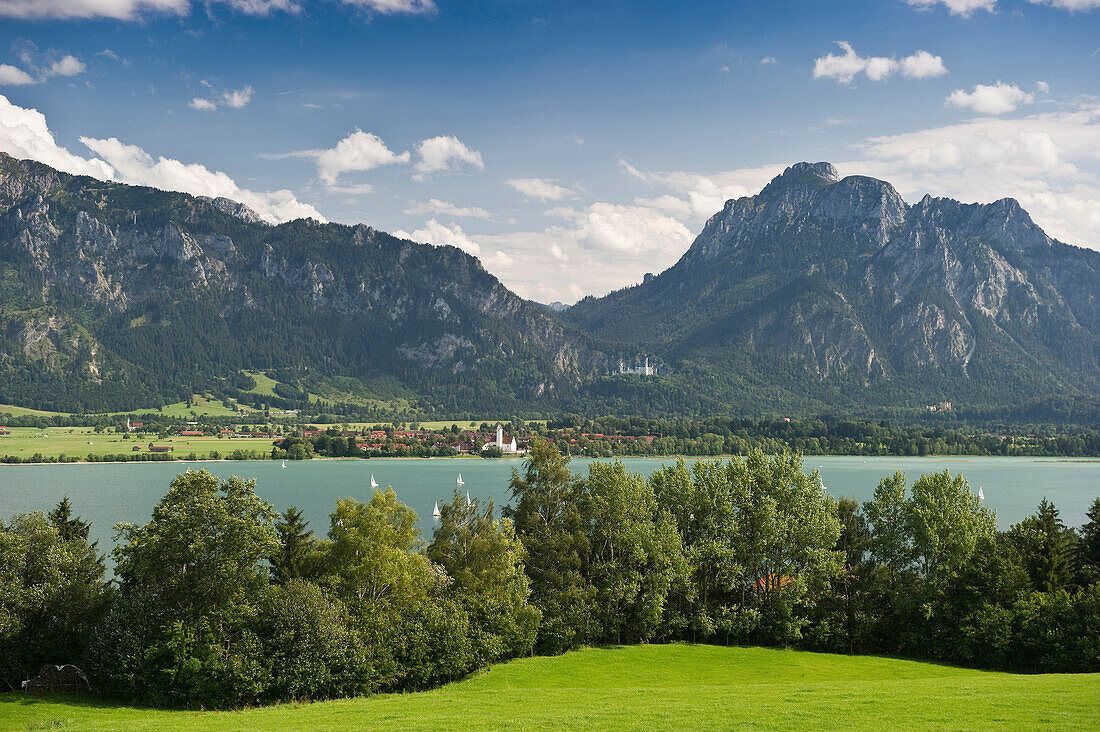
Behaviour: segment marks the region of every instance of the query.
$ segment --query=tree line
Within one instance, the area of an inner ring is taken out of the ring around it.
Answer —
[[[435,687],[497,661],[531,653],[556,654],[584,645],[687,641],[895,654],[1020,671],[1100,671],[1100,499],[1093,503],[1084,527],[1069,529],[1046,499],[1035,513],[1003,533],[962,477],[936,472],[909,483],[900,472],[882,479],[870,501],[835,500],[792,452],[667,466],[646,478],[615,462],[593,462],[581,476],[553,446],[537,439],[521,471],[512,471],[510,505],[504,509],[458,493],[442,507],[430,542],[418,530],[418,516],[390,490],[376,491],[369,501],[338,500],[325,537],[317,537],[293,506],[281,514],[257,496],[254,482],[192,470],[177,476],[145,525],[118,524],[114,576],[108,582],[103,558],[65,499],[53,512],[22,514],[0,525],[0,680],[13,689],[45,663],[78,662],[101,694],[146,704],[224,707],[296,699],[315,699]]]

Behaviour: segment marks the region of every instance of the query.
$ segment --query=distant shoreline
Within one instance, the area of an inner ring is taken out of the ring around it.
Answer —
[[[975,460],[1026,460],[1035,462],[1090,463],[1100,462],[1100,456],[1088,457],[1036,456],[975,455],[926,456],[878,455],[874,456],[821,454],[804,454],[804,460],[820,458],[839,458],[883,461],[900,459],[966,463]],[[222,458],[198,459],[95,461],[88,460],[29,462],[0,462],[0,467],[84,465],[129,465],[219,463],[277,463],[283,460],[266,458],[237,460]],[[526,455],[506,455],[499,458],[483,458],[471,455],[421,457],[411,456],[389,456],[365,458],[347,457],[315,456],[307,460],[286,460],[287,464],[306,464],[314,462],[347,461],[364,462],[374,460],[390,461],[403,460],[420,462],[446,460],[483,460],[487,462],[522,459]],[[690,455],[677,454],[653,456],[645,455],[592,456],[574,455],[570,459],[585,460],[613,460],[617,459],[667,461],[682,459],[686,461],[711,460],[727,460],[744,456],[735,454],[707,455]]]

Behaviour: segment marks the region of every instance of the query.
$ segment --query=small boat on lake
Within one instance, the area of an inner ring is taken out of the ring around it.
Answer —
[[[434,509],[433,512],[433,517],[437,519],[441,517],[440,509],[439,508],[438,503],[435,503]]]
[[[374,477],[372,473],[370,481],[371,488],[378,488],[379,486]]]

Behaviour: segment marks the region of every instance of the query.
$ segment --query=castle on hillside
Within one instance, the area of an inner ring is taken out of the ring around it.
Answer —
[[[648,357],[645,357],[643,364],[628,367],[624,361],[620,360],[618,374],[627,374],[647,376],[655,376],[657,372],[656,365],[651,366]]]

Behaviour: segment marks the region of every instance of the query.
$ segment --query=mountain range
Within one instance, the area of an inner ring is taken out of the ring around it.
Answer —
[[[317,397],[381,416],[398,405],[422,415],[578,413],[701,414],[868,414],[941,402],[1008,408],[1044,399],[1091,398],[1100,386],[1100,253],[1051,240],[1011,198],[980,206],[927,197],[910,207],[885,181],[856,176],[840,179],[829,163],[794,164],[756,195],[726,202],[675,266],[639,284],[565,308],[524,301],[459,248],[412,243],[371,228],[300,220],[272,227],[238,203],[100,181],[0,154],[0,403],[67,411],[104,411],[154,406],[200,393],[259,402],[258,375],[277,382],[267,400],[301,404]],[[648,357],[657,375],[618,373]]]

